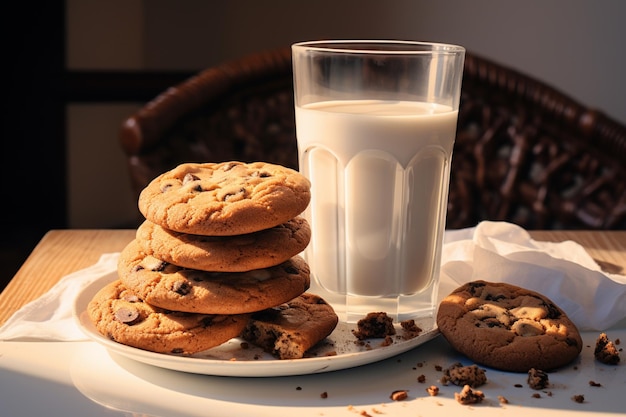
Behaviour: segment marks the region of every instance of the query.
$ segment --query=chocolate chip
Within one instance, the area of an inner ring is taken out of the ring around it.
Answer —
[[[488,295],[484,298],[487,300],[492,301],[498,301],[506,298],[507,297],[501,294],[499,295],[486,294]]]
[[[235,200],[236,199],[237,201],[240,200],[245,197],[246,192],[245,188],[240,188],[236,191],[232,191],[224,194],[223,197],[223,201]]]
[[[144,268],[154,272],[161,272],[167,267],[168,263],[159,259],[151,257],[145,257],[141,265],[143,269]],[[140,267],[138,265],[136,268]]]
[[[139,313],[136,309],[123,308],[119,308],[115,313],[115,317],[119,322],[131,325],[139,318]]]
[[[182,186],[187,186],[189,183],[189,191],[193,191],[200,192],[204,191],[201,184],[198,181],[201,179],[199,177],[193,174],[189,173],[187,173],[184,177],[182,181]]]
[[[187,184],[187,183],[199,180],[201,179],[194,174],[188,173],[184,176],[183,181],[183,185]]]
[[[509,328],[503,323],[501,323],[498,319],[494,318],[486,318],[481,321],[489,328]]]
[[[170,183],[165,183],[167,184],[163,184],[160,189],[161,192],[164,193],[170,190],[171,187],[172,189],[172,184]]]
[[[191,286],[189,282],[185,281],[176,281],[171,290],[178,294],[183,296],[189,294],[191,290]]]
[[[560,317],[561,316],[561,312],[559,310],[554,304],[550,303],[544,303],[545,306],[548,311],[548,316],[546,316],[550,319],[556,319]]]
[[[263,171],[264,172],[256,171],[251,174],[252,177],[266,178],[271,177],[271,174],[267,172]]]
[[[468,290],[472,295],[475,295],[478,289],[485,287],[485,284],[483,283],[471,282],[473,283],[469,283]]]
[[[152,268],[152,271],[160,272],[164,270],[167,267],[168,263],[163,261],[159,263],[159,264]]]
[[[223,171],[229,171],[236,167],[237,166],[241,164],[236,162],[235,162],[231,162],[229,163],[224,165],[222,168]]]
[[[134,294],[125,294],[123,297],[124,300],[132,303],[137,302],[139,301],[139,297],[138,297]]]

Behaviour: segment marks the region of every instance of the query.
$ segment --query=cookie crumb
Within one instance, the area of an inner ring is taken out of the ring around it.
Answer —
[[[451,383],[458,386],[468,385],[474,388],[478,387],[486,383],[487,380],[485,370],[480,368],[476,365],[463,366],[461,363],[455,363],[444,371],[444,375],[442,376],[441,381],[444,385]]]
[[[483,392],[478,390],[473,390],[469,385],[465,385],[459,394],[457,391],[454,395],[457,402],[464,405],[475,404],[482,402],[484,398]]]
[[[391,399],[394,401],[402,401],[408,398],[408,391],[404,390],[396,390],[391,393],[390,398]]]
[[[417,377],[417,381],[420,383],[424,383],[426,380],[426,376],[423,374],[422,374]]]
[[[352,332],[357,339],[362,340],[369,338],[386,338],[384,337],[395,335],[396,331],[393,325],[393,318],[389,316],[384,312],[372,312],[367,314],[365,318],[360,319],[357,323],[357,329],[352,330]]]
[[[572,400],[578,403],[584,403],[585,400],[584,395],[580,394],[579,394],[572,396]]]
[[[323,400],[324,399],[328,398],[328,393],[325,391],[321,393],[320,396]]]
[[[527,382],[529,387],[533,389],[538,390],[544,389],[549,386],[549,378],[547,373],[541,370],[536,369],[532,368],[528,371],[528,375]]]
[[[598,383],[592,380],[590,380],[589,383],[590,386],[595,387],[600,387],[603,385],[600,383]]]
[[[389,346],[393,344],[393,338],[392,340],[391,336],[385,336],[385,337],[382,343],[381,344],[382,347]]]
[[[508,404],[509,402],[507,398],[501,395],[499,395],[498,398],[499,403],[502,404]]]
[[[535,393],[531,395],[533,396],[531,397],[536,398],[541,398],[541,395],[539,393]]]
[[[423,331],[420,327],[416,325],[415,321],[412,319],[408,319],[410,320],[406,320],[399,322],[403,330],[403,336],[402,334],[403,339],[408,340],[416,337]]]
[[[609,339],[606,333],[601,333],[597,339],[594,351],[594,355],[596,359],[600,362],[605,364],[614,365],[620,362],[619,352],[616,347],[614,343]]]
[[[432,385],[427,388],[426,387],[426,392],[431,396],[437,396],[439,392],[439,388],[437,386],[433,385]]]

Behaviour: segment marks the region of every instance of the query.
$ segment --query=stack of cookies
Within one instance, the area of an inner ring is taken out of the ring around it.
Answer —
[[[239,335],[282,359],[301,358],[309,348],[330,334],[338,322],[333,308],[317,295],[306,293],[310,285],[309,266],[299,255],[309,243],[311,233],[308,223],[300,216],[310,202],[310,182],[296,171],[281,166],[260,162],[254,163],[226,162],[228,163],[182,164],[156,178],[141,192],[138,207],[147,220],[137,229],[136,238],[121,251],[118,266],[119,279],[102,289],[89,304],[88,313],[99,332],[120,343],[156,352],[190,354],[209,349]]]

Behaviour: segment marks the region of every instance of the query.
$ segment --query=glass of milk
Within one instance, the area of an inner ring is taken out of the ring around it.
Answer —
[[[312,183],[312,198],[305,215],[312,229],[312,239],[304,254],[312,273],[311,291],[323,296],[332,304],[342,320],[355,322],[369,312],[383,311],[398,320],[435,316],[442,244],[447,205],[450,167],[455,137],[465,50],[461,46],[424,42],[373,40],[332,40],[296,43],[292,46],[299,169]]]

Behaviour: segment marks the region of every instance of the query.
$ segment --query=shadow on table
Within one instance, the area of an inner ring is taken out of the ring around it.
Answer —
[[[483,410],[488,415],[504,408],[509,413],[526,412],[535,407],[548,415],[550,411],[571,411],[591,413],[623,413],[623,403],[620,395],[626,375],[626,366],[605,366],[594,362],[592,342],[595,335],[588,333],[585,342],[586,346],[578,360],[567,367],[550,373],[551,386],[547,390],[535,391],[527,387],[526,374],[508,373],[487,369],[488,383],[480,388],[487,396],[482,404],[465,407],[456,402],[453,395],[462,388],[452,385],[444,386],[440,383],[441,369],[460,361],[469,366],[465,358],[457,355],[441,337],[404,354],[379,362],[350,369],[312,375],[281,377],[223,377],[184,373],[151,366],[103,350],[104,362],[97,366],[105,367],[119,386],[106,394],[95,383],[87,381],[90,370],[81,371],[82,377],[73,372],[73,379],[83,394],[95,401],[113,407],[122,404],[135,412],[149,412],[141,407],[159,407],[174,402],[179,403],[181,415],[196,415],[197,407],[214,410],[214,415],[224,415],[254,407],[270,407],[286,413],[308,410],[326,414],[340,410],[364,411],[370,414],[380,411],[386,414],[403,415],[411,410],[420,410],[421,415],[437,415],[445,405],[456,412]],[[408,390],[408,399],[400,402],[389,399],[391,393],[397,390]],[[425,391],[429,385],[436,385],[441,389],[438,396],[432,397]],[[138,394],[144,386],[150,390],[151,398],[142,400]],[[590,387],[589,382],[592,378],[601,383],[603,387]],[[584,395],[584,403],[574,402],[573,395]],[[501,404],[498,396],[507,397],[509,404]],[[417,382],[420,375],[425,376],[425,383]],[[184,412],[186,406],[190,414]]]

